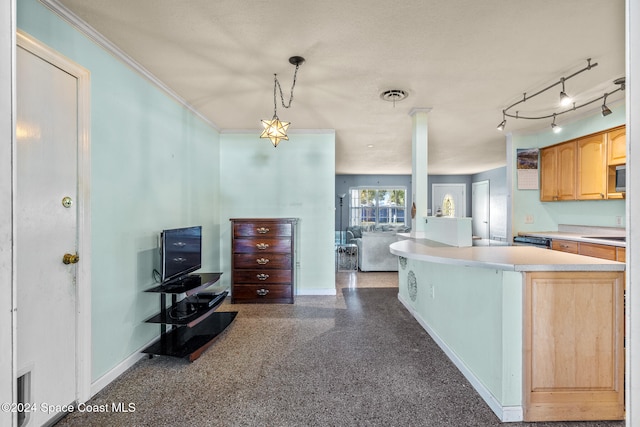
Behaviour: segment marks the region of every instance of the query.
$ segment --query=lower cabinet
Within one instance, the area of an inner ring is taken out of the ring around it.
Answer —
[[[554,250],[599,258],[614,261],[625,262],[625,258],[626,248],[618,246],[575,241],[558,239],[553,239],[550,247]]]
[[[534,272],[526,274],[524,317],[524,343],[523,401],[525,421],[594,420],[623,420],[625,415],[624,406],[624,272]]]

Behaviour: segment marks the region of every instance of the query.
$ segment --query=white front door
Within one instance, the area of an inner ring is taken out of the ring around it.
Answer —
[[[489,239],[490,233],[490,193],[489,180],[477,182],[472,183],[472,235],[483,239]]]
[[[432,210],[431,215],[435,216],[439,208],[441,210],[443,215],[461,218],[466,217],[466,184],[432,184]]]
[[[14,209],[16,228],[15,246],[17,295],[17,350],[16,355],[18,374],[19,398],[27,403],[36,403],[39,410],[19,415],[22,425],[39,426],[54,418],[61,408],[55,408],[48,414],[40,405],[68,405],[77,401],[77,339],[78,323],[77,263],[63,263],[64,254],[76,255],[78,248],[78,128],[78,79],[18,45],[17,54],[16,196]]]

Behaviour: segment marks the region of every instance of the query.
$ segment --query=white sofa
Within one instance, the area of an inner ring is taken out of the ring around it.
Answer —
[[[370,231],[372,232],[363,231],[361,237],[354,239],[358,247],[358,263],[360,271],[398,271],[398,257],[390,253],[389,245],[398,239],[396,231]]]

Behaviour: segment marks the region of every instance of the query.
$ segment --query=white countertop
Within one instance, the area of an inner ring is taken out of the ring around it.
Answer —
[[[494,246],[456,247],[444,246],[440,243],[427,240],[416,241],[411,239],[406,239],[390,244],[391,253],[411,259],[437,263],[524,272],[533,271],[625,271],[625,263],[612,261],[529,246]]]
[[[598,233],[578,233],[558,231],[557,232],[547,231],[543,231],[541,232],[520,232],[519,235],[539,237],[554,239],[559,239],[566,240],[589,243],[605,244],[606,245],[622,247],[626,247],[626,243],[622,241],[603,239],[597,239]],[[624,234],[615,234],[618,235],[624,236]],[[600,236],[605,236],[604,234],[600,234]]]

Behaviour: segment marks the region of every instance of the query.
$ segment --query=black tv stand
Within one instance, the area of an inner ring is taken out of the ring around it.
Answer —
[[[142,351],[151,355],[165,355],[183,358],[188,358],[191,362],[199,357],[235,319],[237,312],[219,312],[215,311],[228,295],[228,291],[216,285],[222,273],[201,273],[184,277],[177,281],[163,283],[145,291],[161,293],[160,312],[145,321],[149,323],[159,323],[161,327],[161,334],[158,340]],[[167,308],[166,295],[171,295],[172,301],[171,305]],[[181,300],[177,300],[180,294],[186,295]],[[167,325],[173,326],[167,331]]]

